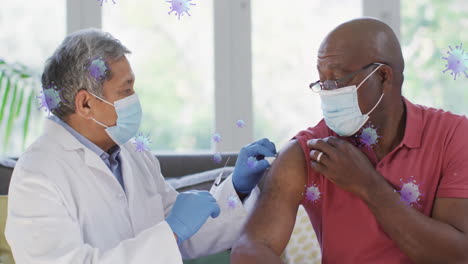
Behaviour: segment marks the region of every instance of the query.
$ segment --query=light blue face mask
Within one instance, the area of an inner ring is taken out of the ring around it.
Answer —
[[[136,135],[139,129],[142,117],[142,111],[138,96],[135,94],[116,101],[113,104],[107,101],[102,98],[91,93],[91,94],[105,102],[110,105],[115,107],[117,118],[116,125],[111,127],[107,126],[93,118],[92,120],[104,127],[106,132],[114,142],[120,145],[127,143],[130,139]]]
[[[370,115],[380,103],[384,95],[382,94],[376,105],[366,114],[363,115],[359,107],[357,91],[366,80],[380,68],[384,64],[380,64],[377,68],[364,79],[358,86],[354,85],[332,90],[321,90],[319,93],[321,100],[322,110],[325,121],[328,127],[340,136],[350,136],[356,133],[367,121]]]

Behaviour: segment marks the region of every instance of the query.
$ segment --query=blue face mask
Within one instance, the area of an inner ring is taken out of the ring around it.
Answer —
[[[380,103],[384,95],[382,94],[376,105],[366,114],[362,114],[359,107],[357,91],[365,81],[384,64],[380,64],[377,68],[364,79],[358,86],[354,85],[349,86],[332,90],[321,90],[319,93],[321,99],[323,115],[326,123],[328,127],[340,136],[350,136],[356,133],[367,121],[370,115]]]
[[[138,96],[135,94],[116,101],[113,104],[91,93],[91,94],[105,102],[110,105],[114,106],[116,111],[117,117],[116,125],[111,127],[107,126],[93,118],[92,120],[104,127],[106,132],[113,141],[119,145],[122,145],[126,143],[133,137],[136,135],[139,129],[142,117],[142,111]]]

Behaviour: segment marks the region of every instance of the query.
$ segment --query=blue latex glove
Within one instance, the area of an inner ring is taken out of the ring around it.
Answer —
[[[265,170],[271,165],[264,159],[257,161],[256,156],[272,157],[276,155],[276,149],[274,143],[265,138],[242,148],[237,159],[232,179],[233,180],[233,184],[236,190],[241,193],[246,194],[250,193],[260,180]]]
[[[218,217],[220,213],[220,208],[215,199],[208,191],[187,191],[179,194],[171,211],[166,219],[166,221],[177,236],[179,244],[191,237],[197,232],[210,216],[214,218]]]

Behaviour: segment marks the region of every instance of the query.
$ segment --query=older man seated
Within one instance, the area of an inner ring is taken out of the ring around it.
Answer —
[[[289,240],[299,204],[305,206],[322,248],[322,263],[344,264],[431,263],[468,263],[468,139],[468,118],[447,112],[414,104],[402,96],[404,62],[398,40],[389,26],[375,19],[363,18],[341,24],[325,37],[318,52],[318,71],[321,79],[309,86],[321,96],[324,119],[315,126],[302,131],[283,148],[268,174],[266,188],[246,225],[244,232],[233,251],[232,263],[280,263],[279,257]]]
[[[276,152],[274,144],[265,138],[241,149],[234,173],[210,193],[205,191],[176,192],[163,178],[157,158],[144,148],[136,149],[130,140],[138,132],[142,116],[142,111],[138,96],[134,88],[135,76],[126,56],[130,51],[119,41],[109,34],[96,30],[83,30],[67,36],[47,62],[42,76],[43,88],[47,105],[54,116],[45,120],[45,131],[21,156],[14,170],[9,191],[8,215],[5,233],[17,264],[63,263],[84,264],[101,264],[182,263],[182,258],[192,258],[210,254],[230,248],[239,235],[250,206],[256,199],[256,185],[269,165],[266,160],[260,160],[250,167],[247,161],[255,156],[274,156]]]

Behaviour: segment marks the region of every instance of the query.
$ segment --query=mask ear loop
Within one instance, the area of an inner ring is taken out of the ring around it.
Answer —
[[[93,118],[91,118],[91,119],[100,125],[106,128],[108,128],[108,126],[107,126]]]
[[[380,67],[384,65],[385,64],[379,64],[379,66],[373,71],[360,83],[356,89],[356,90],[360,88],[362,84],[376,72]]]
[[[115,107],[114,104],[113,104],[102,98],[88,91],[88,92],[97,98],[101,100],[110,105]]]
[[[375,73],[380,67],[384,65],[385,64],[379,64],[379,66],[372,72],[361,82],[356,90],[360,87],[361,87],[362,83],[363,83]],[[366,114],[368,116],[375,110],[380,103],[384,96],[384,94],[383,92],[380,98],[373,108]]]
[[[102,98],[88,91],[91,94],[97,98],[101,100],[110,105],[115,107],[114,104],[113,104]],[[93,118],[90,118],[98,124],[106,128],[108,128],[108,126],[107,126]]]

